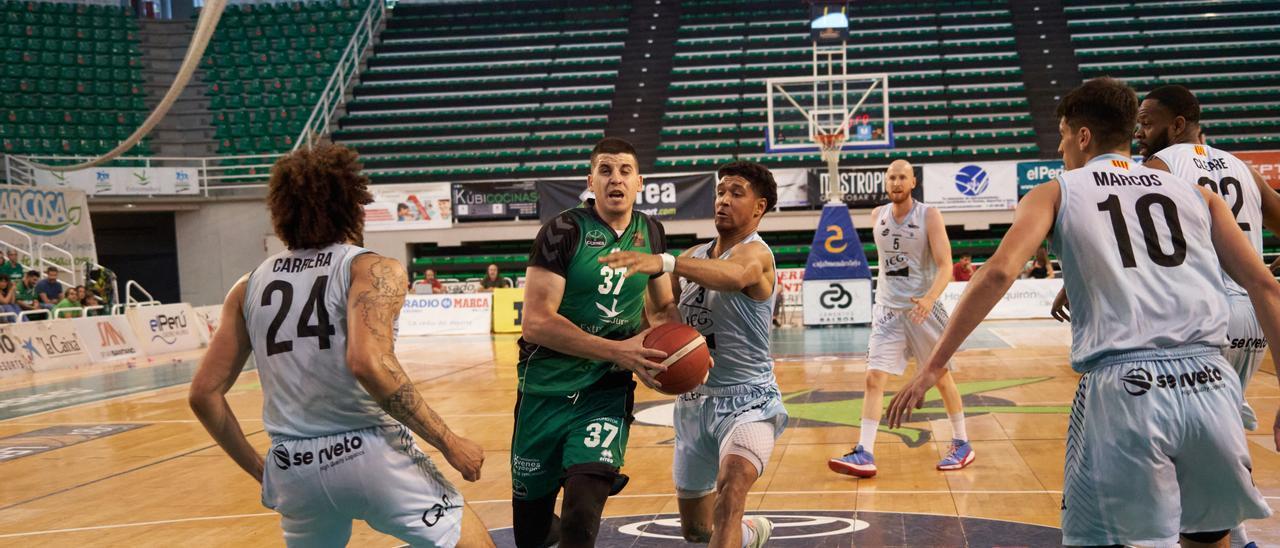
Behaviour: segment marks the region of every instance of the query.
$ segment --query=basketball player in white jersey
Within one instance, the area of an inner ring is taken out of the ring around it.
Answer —
[[[363,205],[372,201],[354,152],[338,145],[324,145],[291,153],[275,163],[269,185],[268,201],[276,233],[289,249],[270,258],[233,287],[223,304],[221,322],[194,378],[189,395],[191,407],[211,435],[239,466],[262,484],[262,503],[280,513],[287,546],[344,546],[350,537],[353,519],[362,519],[375,529],[415,546],[472,547],[494,546],[485,528],[457,491],[415,445],[411,431],[442,452],[447,461],[469,481],[479,480],[483,451],[478,444],[454,434],[426,402],[401,367],[394,351],[396,323],[409,282],[401,264],[358,247],[363,231]],[[243,433],[225,397],[252,351],[264,396],[263,423],[272,445],[266,464]]]
[[[882,401],[889,375],[901,376],[905,371],[908,356],[913,356],[921,366],[932,351],[947,322],[947,315],[938,299],[951,280],[952,271],[950,246],[941,212],[913,199],[911,193],[916,184],[913,167],[906,160],[895,160],[888,169],[884,183],[891,202],[872,211],[873,232],[879,259],[879,270],[869,349],[858,446],[844,456],[830,459],[828,465],[832,471],[863,478],[875,477],[877,470],[874,457],[874,446],[883,411]],[[961,395],[951,374],[946,373],[939,380],[939,389],[953,432],[950,450],[937,466],[937,470],[958,470],[972,463],[976,456],[967,436]]]
[[[1221,354],[1229,317],[1221,270],[1247,290],[1266,336],[1280,338],[1280,288],[1254,254],[1231,209],[1219,196],[1170,174],[1133,163],[1127,154],[1139,104],[1133,90],[1119,80],[1096,77],[1069,93],[1059,105],[1060,146],[1066,170],[1057,180],[1036,187],[1020,202],[1013,224],[998,249],[968,285],[932,357],[907,387],[894,396],[889,409],[890,426],[903,422],[945,370],[947,361],[1010,287],[1027,257],[1051,232],[1072,306],[1072,368],[1082,373],[1068,428],[1063,494],[1062,527],[1065,545],[1228,546],[1229,531],[1246,519],[1267,517],[1272,513],[1251,480],[1250,456],[1239,417],[1240,383]]]
[[[616,251],[600,261],[614,268],[627,268],[627,273],[659,273],[669,264],[681,321],[696,328],[705,338],[715,363],[702,387],[678,397],[675,410],[676,445],[673,466],[683,537],[688,541],[723,548],[762,547],[771,535],[772,525],[765,517],[744,518],[747,492],[765,470],[776,440],[786,426],[787,416],[773,370],[770,337],[777,274],[772,251],[757,232],[760,220],[777,202],[777,185],[769,169],[758,163],[737,160],[719,168],[715,207],[716,240],[692,248],[677,257]]]

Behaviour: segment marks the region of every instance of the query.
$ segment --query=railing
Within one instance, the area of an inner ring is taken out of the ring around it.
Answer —
[[[369,6],[357,26],[334,70],[302,130],[294,144],[294,151],[303,146],[311,147],[318,138],[328,133],[331,120],[335,112],[346,101],[346,92],[355,76],[359,71],[359,65],[365,53],[373,44],[374,34],[385,18],[386,8],[384,0],[371,0]]]
[[[27,259],[26,264],[36,266],[36,260],[33,253],[34,243],[30,235],[8,225],[0,225],[0,234],[11,233],[15,234],[27,242],[25,247],[20,247],[4,240],[0,240],[0,249],[16,251],[19,255]]]
[[[211,188],[216,191],[255,188],[263,188],[273,164],[282,154],[270,154],[198,157],[122,157],[106,163],[101,167],[158,167],[187,168],[196,170],[199,187],[198,194],[209,197]],[[36,168],[32,165],[31,160],[53,165],[77,163],[93,159],[87,156],[36,155],[23,157],[10,155],[5,155],[6,178],[10,184],[37,186]],[[145,196],[139,194],[118,196]]]
[[[162,304],[158,301],[151,300],[153,301],[141,301],[130,304],[119,304],[112,307],[111,311],[112,315],[122,314],[130,308],[138,308],[152,306],[158,306]]]
[[[69,307],[54,309],[54,315],[55,319],[87,317],[89,312],[96,310],[105,310],[106,306],[98,305],[83,307]]]
[[[144,306],[140,303],[159,303],[139,284],[135,280],[130,280],[126,283],[125,292],[125,306]],[[144,296],[146,297],[146,301],[141,301],[133,299],[133,290],[135,289]]]
[[[16,323],[20,321],[20,318],[18,314],[11,312],[0,312],[0,323]],[[5,321],[6,318],[13,318],[9,321]]]
[[[111,303],[119,303],[119,298],[118,277],[114,271],[96,262],[91,262],[86,264],[86,277],[85,284],[88,285],[91,281],[88,275],[95,270],[101,270],[109,274],[109,278],[111,282]],[[100,294],[99,298],[103,297]]]
[[[62,249],[50,243],[46,242],[41,244],[37,249],[37,264],[42,271],[51,267],[68,274],[70,278],[70,281],[59,279],[58,281],[63,285],[70,287],[74,287],[79,284],[77,274],[74,268],[75,264],[75,256],[70,252]],[[46,249],[56,255],[65,256],[70,267],[64,266],[45,257]]]
[[[31,321],[30,317],[39,315],[44,317],[40,319],[52,319],[52,314],[50,310],[41,308],[24,311],[18,314],[19,321],[25,322],[26,321]]]

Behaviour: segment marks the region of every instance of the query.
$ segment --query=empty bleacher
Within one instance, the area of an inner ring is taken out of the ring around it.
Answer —
[[[0,68],[0,140],[6,153],[45,155],[97,155],[109,150],[133,132],[146,116],[136,20],[120,7],[99,5],[4,0],[0,4],[0,48],[4,56]],[[145,141],[132,151],[145,153],[149,150]]]
[[[335,134],[335,140],[358,149],[370,178],[380,183],[554,175],[583,172],[591,146],[602,137],[612,103],[630,7],[625,4],[592,4],[567,8],[565,3],[536,1],[453,5],[400,4],[395,8]]]
[[[978,0],[969,2],[869,3],[851,7],[848,73],[890,73],[890,112],[897,143],[893,156],[944,161],[958,154],[969,160],[1032,157],[1037,156],[1009,11],[1003,0]],[[765,124],[765,78],[813,75],[807,6],[745,0],[688,0],[682,3],[683,12],[661,137],[659,168],[706,168],[736,157],[767,160],[771,165],[819,165],[818,153],[763,155]],[[845,152],[843,163],[883,162],[889,151]],[[805,135],[805,126],[784,127],[788,134]],[[861,111],[879,118],[878,106]]]
[[[1068,0],[1064,9],[1081,72],[1086,77],[1109,75],[1128,81],[1141,95],[1162,84],[1183,84],[1195,92],[1202,105],[1202,125],[1211,144],[1232,148],[1271,148],[1280,142],[1280,32],[1280,0],[1177,0],[1138,3],[1097,0]]]

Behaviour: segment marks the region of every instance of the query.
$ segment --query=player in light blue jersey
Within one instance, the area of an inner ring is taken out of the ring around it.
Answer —
[[[770,350],[770,336],[777,275],[772,251],[757,232],[761,218],[777,204],[777,186],[769,169],[755,162],[737,161],[718,169],[715,210],[716,240],[691,248],[679,256],[616,252],[600,260],[613,268],[626,268],[628,274],[674,272],[672,283],[682,321],[694,327],[705,337],[715,364],[703,385],[677,399],[675,413],[676,444],[673,471],[684,539],[721,548],[762,547],[771,534],[772,525],[765,517],[744,518],[747,492],[765,470],[776,440],[786,426],[787,416],[776,380]]]
[[[1227,204],[1219,196],[1170,174],[1134,164],[1127,153],[1138,110],[1137,96],[1124,82],[1098,77],[1070,92],[1059,105],[1060,148],[1067,171],[1054,181],[1038,186],[1020,202],[1014,222],[997,251],[971,281],[926,368],[891,400],[889,422],[896,427],[916,409],[962,342],[1011,286],[1025,258],[1050,234],[1060,259],[1071,307],[1072,367],[1082,374],[1068,426],[1062,509],[1063,544],[1074,545],[1228,546],[1230,530],[1245,520],[1266,517],[1272,513],[1252,482],[1250,458],[1239,416],[1240,382],[1220,352],[1226,341],[1228,315],[1221,274],[1223,270],[1248,293],[1265,335],[1280,338],[1280,289],[1255,254]]]
[[[354,152],[337,145],[324,145],[288,154],[274,165],[267,193],[275,232],[289,249],[270,258],[234,285],[223,304],[220,324],[192,382],[188,399],[194,412],[217,443],[262,486],[262,504],[280,513],[285,543],[292,547],[343,546],[349,541],[354,518],[414,546],[493,547],[493,543],[482,522],[415,443],[412,434],[420,435],[469,481],[478,481],[484,456],[479,444],[455,434],[426,402],[401,367],[395,353],[395,326],[409,283],[404,269],[397,261],[374,254],[359,246],[363,230],[363,205],[372,201]],[[252,352],[263,391],[263,425],[273,444],[266,463],[247,439],[225,397]]]

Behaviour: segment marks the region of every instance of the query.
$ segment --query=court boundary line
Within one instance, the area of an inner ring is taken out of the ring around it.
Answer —
[[[90,526],[0,534],[0,539],[25,537],[65,533],[136,527],[142,527],[180,523],[275,516],[280,516],[276,511],[248,514],[237,514],[214,516],[205,516]],[[973,490],[951,491],[932,490],[920,491],[886,490],[875,490],[867,493],[896,494],[926,494],[930,493],[965,494],[1054,494],[1062,491],[1044,490],[995,490],[987,491]],[[888,512],[880,510],[860,510],[854,509],[850,512],[913,514],[963,518],[968,517],[993,521],[1050,527],[1040,524],[995,518],[922,512]],[[838,491],[789,491],[773,493],[748,493],[752,494],[782,494],[803,495],[826,494],[855,494],[860,491],[840,490]],[[657,494],[616,495],[610,498],[673,497],[674,493]],[[754,514],[765,512],[800,512],[813,511],[829,512],[834,510],[802,509],[787,509],[785,510],[763,510]],[[496,499],[494,500],[468,501],[468,504],[510,503],[510,499]],[[634,517],[659,514],[631,514],[611,516],[603,516],[604,519]],[[509,526],[486,529],[491,532],[511,528]],[[1263,496],[1267,500],[1280,500],[1280,496]]]

